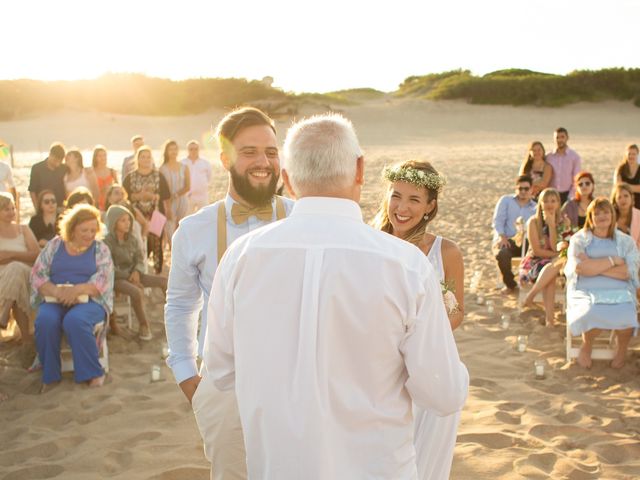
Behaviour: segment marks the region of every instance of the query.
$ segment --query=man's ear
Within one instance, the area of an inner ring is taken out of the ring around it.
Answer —
[[[282,177],[284,185],[291,198],[296,199],[297,199],[297,197],[291,185],[287,172],[283,169],[281,172]]]
[[[361,156],[357,158],[356,162],[356,176],[355,178],[356,184],[360,185],[360,186],[364,185],[365,181],[364,172],[365,168],[364,167],[364,158],[365,157]]]
[[[221,151],[220,154],[220,160],[223,167],[228,171],[230,170],[231,163],[230,159],[228,155],[225,151]]]

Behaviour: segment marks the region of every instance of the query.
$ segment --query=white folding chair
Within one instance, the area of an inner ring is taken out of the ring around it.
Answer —
[[[94,331],[93,331],[98,348],[99,356],[99,361],[105,372],[108,373],[109,369],[109,360],[106,330],[106,322],[100,322],[94,326]],[[65,336],[63,335],[61,343],[61,370],[63,373],[73,371],[74,367],[71,350]]]

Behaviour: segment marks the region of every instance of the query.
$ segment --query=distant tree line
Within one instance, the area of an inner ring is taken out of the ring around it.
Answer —
[[[369,88],[351,89],[321,94],[315,93],[292,94],[271,86],[272,79],[266,76],[264,81],[230,78],[206,78],[178,81],[149,77],[139,74],[108,74],[92,80],[46,82],[33,80],[0,80],[0,120],[17,119],[64,109],[135,115],[179,115],[196,114],[215,108],[230,108],[241,105],[253,104],[283,115],[295,113],[300,105],[312,103],[330,109],[332,105],[346,105],[384,97],[385,93]],[[548,74],[521,69],[500,70],[481,76],[473,76],[469,70],[458,70],[440,73],[408,77],[392,95],[399,97],[413,97],[437,100],[444,99],[462,99],[475,104],[492,104],[560,106],[581,101],[631,100],[640,107],[640,69],[613,68],[594,71],[582,70],[563,75]]]
[[[475,104],[485,104],[559,106],[582,101],[620,100],[625,101],[631,100],[640,108],[640,69],[611,68],[594,71],[580,70],[564,75],[549,74],[522,69],[510,69],[497,71],[481,76],[473,76],[469,70],[458,70],[435,74],[408,77],[394,94],[403,97],[415,97],[438,100],[443,99],[462,99]]]

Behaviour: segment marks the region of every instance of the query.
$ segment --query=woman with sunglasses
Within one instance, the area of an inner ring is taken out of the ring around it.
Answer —
[[[39,246],[42,247],[50,240],[56,236],[57,232],[58,206],[55,194],[52,190],[45,189],[40,192],[37,197],[37,207],[36,214],[32,216],[29,223],[29,227],[35,236]]]
[[[562,215],[569,218],[573,227],[581,228],[585,225],[587,207],[594,198],[595,182],[591,173],[586,171],[582,171],[577,174],[574,180],[576,188],[575,198],[567,201],[562,207]]]

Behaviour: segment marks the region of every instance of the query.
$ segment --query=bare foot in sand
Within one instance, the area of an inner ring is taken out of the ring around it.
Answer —
[[[43,383],[40,389],[40,394],[44,394],[58,386],[60,383],[60,381],[56,382],[53,382],[49,384],[45,384]]]
[[[546,318],[546,327],[552,329],[556,326],[555,319],[556,318],[552,317],[550,318]]]
[[[90,380],[89,379],[88,386],[91,388],[98,388],[102,386],[103,386],[105,379],[105,375],[102,375],[102,376],[94,378]]]
[[[586,344],[583,344],[578,355],[577,360],[578,364],[584,368],[590,369],[592,365],[591,352],[591,346],[587,346]]]
[[[616,351],[615,355],[611,362],[610,361],[610,366],[615,369],[621,369],[625,364],[625,362],[626,352],[624,352]]]

